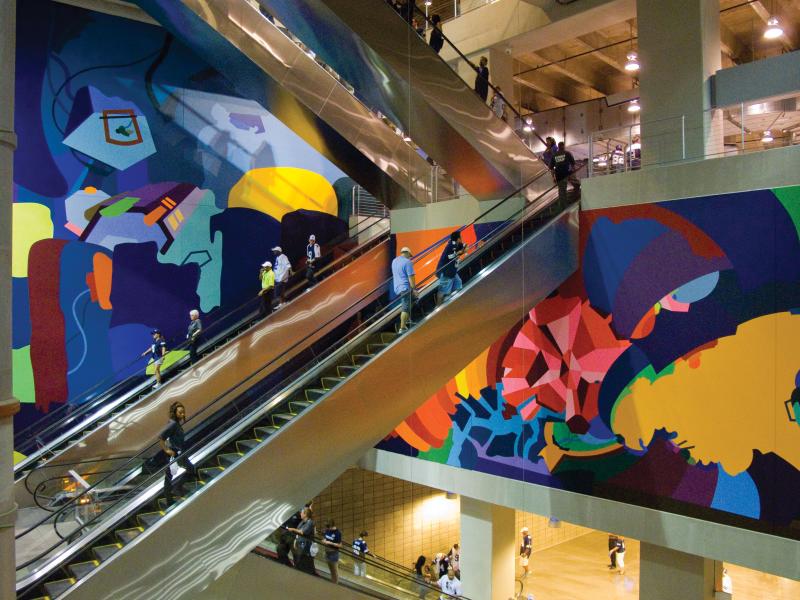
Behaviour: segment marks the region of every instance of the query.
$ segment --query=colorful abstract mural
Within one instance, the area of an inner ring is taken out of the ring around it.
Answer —
[[[403,422],[379,447],[458,467],[770,531],[800,538],[800,354],[800,186],[582,212],[581,220],[580,270]]]
[[[134,373],[145,374],[146,365],[140,354],[149,344],[151,328],[161,328],[172,347],[184,338],[189,309],[198,308],[207,326],[254,296],[259,263],[272,256],[270,247],[281,244],[294,262],[300,258],[310,232],[323,245],[347,232],[347,225],[341,218],[354,181],[257,102],[240,96],[236,82],[225,77],[159,27],[44,0],[18,2],[15,129],[19,139],[14,165],[13,244],[13,391],[23,404],[14,424],[18,431],[61,404],[82,402],[103,388]]]

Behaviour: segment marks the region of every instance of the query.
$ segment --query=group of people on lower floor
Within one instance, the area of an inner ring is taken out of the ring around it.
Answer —
[[[419,585],[419,599],[425,598],[430,590],[430,586],[438,587],[442,591],[441,599],[446,600],[453,597],[457,598],[461,596],[462,592],[460,561],[461,556],[459,543],[455,543],[446,554],[442,552],[438,553],[429,561],[424,555],[420,555],[414,565],[414,573]]]

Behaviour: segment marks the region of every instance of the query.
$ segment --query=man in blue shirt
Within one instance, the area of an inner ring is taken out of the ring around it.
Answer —
[[[411,250],[407,247],[402,247],[400,255],[393,260],[391,265],[394,291],[398,296],[402,296],[403,302],[400,321],[400,326],[398,333],[402,334],[408,330],[410,315],[416,293],[416,289],[415,274],[413,264],[410,259],[412,255]]]
[[[442,303],[447,296],[456,291],[461,290],[463,285],[457,271],[458,263],[465,250],[460,231],[455,231],[451,233],[450,238],[444,249],[437,265],[438,284],[436,299],[437,305]]]
[[[357,576],[366,577],[366,563],[364,558],[367,554],[372,555],[368,548],[368,544],[364,538],[368,535],[368,531],[361,531],[358,539],[353,542],[352,546],[354,557],[354,574]]]

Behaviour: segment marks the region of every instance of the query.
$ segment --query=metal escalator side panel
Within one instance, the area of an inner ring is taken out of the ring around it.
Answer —
[[[138,3],[213,64],[214,59],[202,45],[195,47],[193,38],[187,39],[188,22],[193,23],[192,33],[204,39],[216,36],[218,43],[232,46],[244,61],[250,61],[262,70],[276,85],[269,87],[273,100],[289,95],[323,121],[384,173],[396,188],[404,188],[412,198],[423,203],[429,201],[430,167],[420,155],[402,151],[409,147],[329,73],[246,0],[225,0],[211,3],[200,0],[182,0],[169,9],[163,7],[163,2],[144,0]],[[269,110],[307,139],[311,133],[283,101],[272,101]],[[401,200],[394,191],[364,183],[365,187],[373,187],[373,193],[387,192],[386,202]],[[350,175],[360,180],[360,172],[350,168]],[[424,185],[410,185],[409,181],[422,181]],[[234,83],[239,83],[239,77],[233,76]],[[321,153],[328,155],[327,149],[321,149]]]
[[[308,46],[343,76],[373,109],[380,111],[405,130],[423,151],[439,164],[472,195],[481,200],[501,198],[525,184],[537,171],[536,158],[507,125],[495,118],[492,112],[470,91],[467,99],[461,98],[460,88],[441,89],[442,99],[457,112],[461,112],[463,101],[469,105],[471,114],[482,114],[479,122],[469,119],[470,129],[463,129],[461,124],[444,117],[422,93],[416,78],[418,65],[407,60],[392,63],[375,51],[360,37],[362,32],[352,23],[343,21],[323,2],[315,0],[260,0],[265,6]],[[371,23],[387,9],[389,17],[397,15],[382,2],[370,0],[361,15],[360,20]],[[400,35],[402,51],[408,47],[405,28],[399,19],[394,19],[387,28],[376,31],[377,36],[384,34],[393,39]],[[477,144],[473,130],[485,130]],[[498,144],[511,144],[509,151],[500,152]],[[514,158],[498,160],[509,153]],[[531,163],[531,169],[519,167]],[[442,62],[434,54],[433,59]]]
[[[147,535],[143,535],[73,588],[67,598],[79,600],[110,597],[121,600],[155,597],[166,600],[194,597],[239,561],[290,516],[299,505],[327,486],[464,366],[520,319],[524,312],[545,298],[578,268],[578,230],[577,207],[557,217],[472,279],[458,295],[435,311],[418,326],[375,356],[372,360],[215,480],[211,485],[176,508]],[[170,557],[169,561],[153,557]]]
[[[253,379],[255,383],[297,355],[305,348],[345,321],[380,294],[376,290],[389,276],[390,252],[389,241],[385,241],[319,283],[309,292],[301,295],[268,318],[227,343],[191,368],[181,372],[156,392],[87,435],[52,459],[43,469],[42,478],[60,476],[79,461],[106,459],[134,455],[153,441],[166,423],[169,405],[178,399],[185,405],[188,418],[269,363],[269,368],[264,374]],[[21,506],[32,506],[34,501],[21,480],[15,484],[16,501]],[[247,390],[248,384],[229,394],[216,405],[219,410]],[[96,462],[92,468],[101,472],[109,463]]]

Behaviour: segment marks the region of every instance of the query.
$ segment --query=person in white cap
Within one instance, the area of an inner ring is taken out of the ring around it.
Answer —
[[[287,256],[282,251],[281,246],[275,246],[272,250],[275,255],[275,264],[274,268],[275,278],[275,289],[274,293],[278,298],[278,308],[284,303],[286,288],[289,278],[292,274],[291,264]]]
[[[275,273],[272,268],[272,262],[266,261],[261,266],[259,276],[259,280],[261,284],[261,289],[258,294],[261,300],[259,315],[262,317],[269,315],[272,311],[272,306],[273,294],[275,286]]]
[[[522,540],[519,552],[520,560],[520,564],[523,570],[522,578],[527,577],[529,573],[529,561],[532,551],[532,541],[530,536],[528,527],[523,527],[521,530]]]
[[[317,261],[321,256],[320,246],[316,242],[315,235],[311,234],[309,238],[308,244],[306,248],[306,278],[310,287],[314,285],[317,281],[315,274],[317,267]]]
[[[416,289],[415,274],[413,264],[410,259],[412,255],[411,250],[407,247],[403,247],[399,256],[392,261],[391,267],[393,279],[393,287],[396,294],[402,297],[402,308],[398,333],[403,333],[407,331],[410,320],[410,316],[416,294]]]

